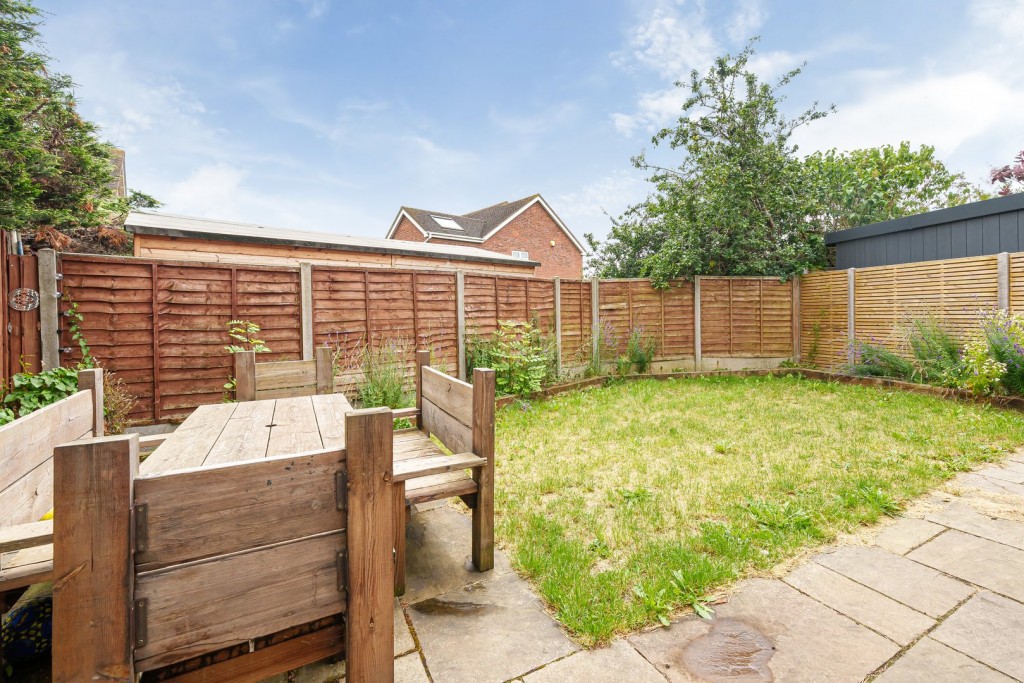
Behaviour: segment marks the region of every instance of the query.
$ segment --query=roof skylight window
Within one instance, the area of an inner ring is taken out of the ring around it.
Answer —
[[[464,229],[451,218],[440,216],[436,216],[432,215],[431,218],[442,228],[461,231]]]

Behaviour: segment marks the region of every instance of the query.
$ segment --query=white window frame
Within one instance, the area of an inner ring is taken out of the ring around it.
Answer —
[[[522,260],[530,260],[529,253],[528,251],[520,250],[513,250],[512,253],[513,258],[516,258]]]
[[[463,229],[453,218],[445,216],[439,216],[431,215],[431,217],[441,228],[458,230],[462,231]],[[451,223],[451,225],[442,224],[441,221],[446,221]]]

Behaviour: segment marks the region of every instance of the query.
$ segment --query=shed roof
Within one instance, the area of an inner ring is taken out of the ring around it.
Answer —
[[[539,262],[520,259],[479,248],[342,235],[328,233],[287,229],[254,224],[211,219],[148,211],[132,211],[125,220],[125,229],[133,234],[181,237],[223,241],[308,247],[333,250],[439,258],[461,261],[495,263],[519,266],[539,266]]]

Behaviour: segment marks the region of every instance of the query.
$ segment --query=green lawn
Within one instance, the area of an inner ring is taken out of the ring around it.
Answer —
[[[956,473],[1024,444],[1024,415],[909,393],[783,377],[717,377],[663,381],[643,380],[565,394],[525,407],[513,405],[499,412],[496,486],[497,536],[518,569],[530,577],[561,620],[587,646],[656,621],[681,606],[697,604],[729,582],[749,572],[770,567],[801,550],[899,511],[905,502],[928,491]]]

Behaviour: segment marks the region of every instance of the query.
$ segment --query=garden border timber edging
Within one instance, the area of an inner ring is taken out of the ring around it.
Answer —
[[[872,387],[898,389],[904,391],[955,400],[991,405],[1024,413],[1024,397],[1004,396],[978,396],[964,390],[926,385],[879,377],[864,377],[805,368],[776,368],[774,369],[722,370],[703,372],[683,372],[616,376],[612,375],[596,377],[552,386],[523,398],[509,395],[499,397],[496,401],[496,407],[500,409],[521,400],[538,400],[575,390],[604,385],[609,380],[632,380],[651,379],[657,380],[684,379],[719,376],[740,377],[787,376],[796,376],[817,381],[846,383]]]

